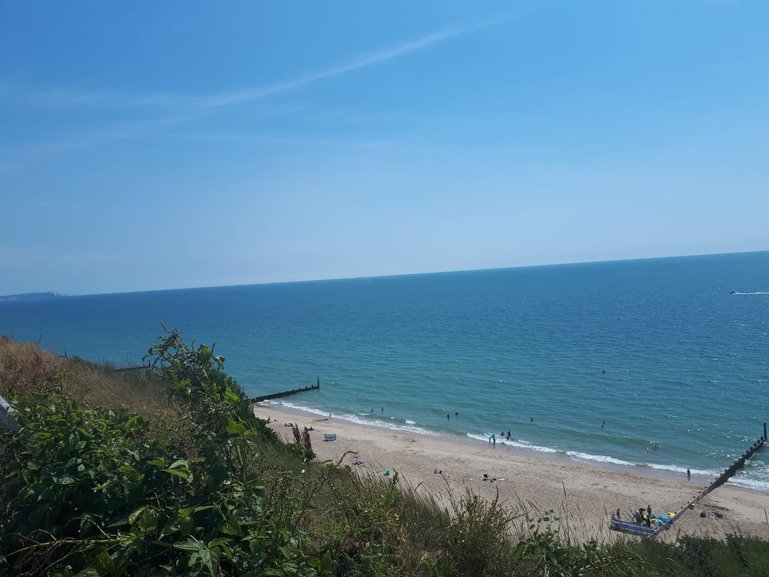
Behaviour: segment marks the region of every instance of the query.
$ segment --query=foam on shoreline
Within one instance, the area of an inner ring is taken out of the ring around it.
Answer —
[[[262,418],[271,417],[273,430],[288,442],[293,442],[291,430],[282,426],[288,421],[313,428],[311,439],[319,461],[341,462],[367,475],[382,475],[386,470],[397,471],[401,480],[445,504],[469,491],[487,499],[498,498],[513,508],[524,508],[534,519],[546,511],[554,510],[573,541],[593,539],[607,541],[618,537],[608,530],[610,514],[618,509],[625,515],[642,506],[651,505],[655,511],[678,511],[711,480],[695,472],[690,483],[681,472],[581,458],[579,454],[535,451],[524,443],[519,446],[487,443],[489,439],[437,433],[428,434],[418,426],[408,430],[400,426],[373,425],[361,416],[347,417],[278,404],[255,405],[255,414]],[[662,539],[674,539],[680,533],[722,537],[731,532],[752,535],[769,540],[769,527],[763,511],[769,509],[769,494],[736,486],[729,482],[704,498],[695,509],[682,517]],[[699,512],[714,510],[721,512],[722,518],[710,515],[700,519]],[[324,433],[335,433],[335,442],[324,442]]]
[[[633,462],[609,456],[592,454],[578,451],[564,451],[533,444],[521,439],[509,439],[496,437],[496,445],[502,448],[527,452],[540,458],[566,458],[574,462],[596,467],[655,476],[673,480],[680,480],[685,477],[688,468],[691,472],[692,478],[695,482],[705,484],[720,474],[719,470],[693,469],[680,465],[672,465],[649,462]],[[467,433],[463,436],[442,432],[438,432],[417,426],[415,422],[406,420],[404,424],[369,418],[367,412],[358,415],[341,413],[332,415],[334,419],[346,421],[356,425],[434,437],[440,437],[455,442],[467,441],[487,444],[491,433]],[[295,404],[283,401],[264,401],[264,406],[281,407],[297,413],[326,417],[330,414],[319,409]],[[730,479],[729,483],[750,490],[769,493],[769,483],[737,477]]]

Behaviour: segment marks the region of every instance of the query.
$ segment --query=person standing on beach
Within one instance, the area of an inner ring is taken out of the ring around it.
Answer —
[[[687,474],[687,481],[690,481],[691,479],[691,472],[689,468],[688,467],[686,472]]]

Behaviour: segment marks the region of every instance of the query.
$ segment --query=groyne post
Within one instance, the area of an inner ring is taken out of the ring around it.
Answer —
[[[139,370],[148,369],[151,367],[147,365],[138,365],[140,366],[135,366],[118,368],[114,369],[115,372],[119,372],[134,371]]]
[[[254,404],[265,400],[284,397],[312,390],[319,390],[320,386],[319,376],[316,379],[316,384],[304,387],[287,390],[265,395],[257,396],[250,399]]]
[[[712,491],[723,484],[741,468],[744,466],[745,462],[761,449],[767,443],[767,424],[763,422],[763,436],[753,443],[749,449],[744,454],[739,457],[714,480],[672,517],[670,522],[664,524],[657,528],[648,538],[653,538],[666,529],[684,513],[690,509],[703,498]]]

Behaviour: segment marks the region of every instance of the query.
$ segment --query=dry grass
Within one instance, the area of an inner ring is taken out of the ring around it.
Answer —
[[[143,371],[117,372],[113,367],[94,364],[77,358],[71,359],[59,357],[31,343],[18,343],[4,336],[0,340],[0,393],[10,400],[15,397],[25,397],[56,384],[63,385],[70,395],[87,405],[109,408],[127,408],[151,420],[165,420],[172,412],[160,387],[151,374]]]

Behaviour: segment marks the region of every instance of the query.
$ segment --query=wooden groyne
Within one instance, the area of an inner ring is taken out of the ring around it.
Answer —
[[[708,494],[718,487],[722,485],[740,469],[745,465],[746,461],[756,454],[767,443],[767,424],[763,423],[763,435],[753,443],[749,449],[733,462],[731,466],[726,469],[718,476],[714,480],[672,517],[670,522],[664,524],[658,527],[649,537],[653,538],[666,529],[686,512]]]
[[[756,440],[754,444],[728,468],[711,483],[698,497],[698,499],[703,497],[710,492],[727,481],[732,476],[741,468],[742,468],[749,459],[764,446],[767,441],[767,423],[763,424],[764,431],[763,436]]]
[[[116,372],[137,371],[138,370],[148,369],[152,367],[145,365],[137,365],[139,366],[123,367],[114,369],[115,373]]]
[[[315,385],[308,386],[274,393],[265,395],[258,396],[251,398],[252,402],[257,403],[262,401],[267,400],[284,397],[296,394],[307,391],[318,390],[320,387],[319,377]]]

